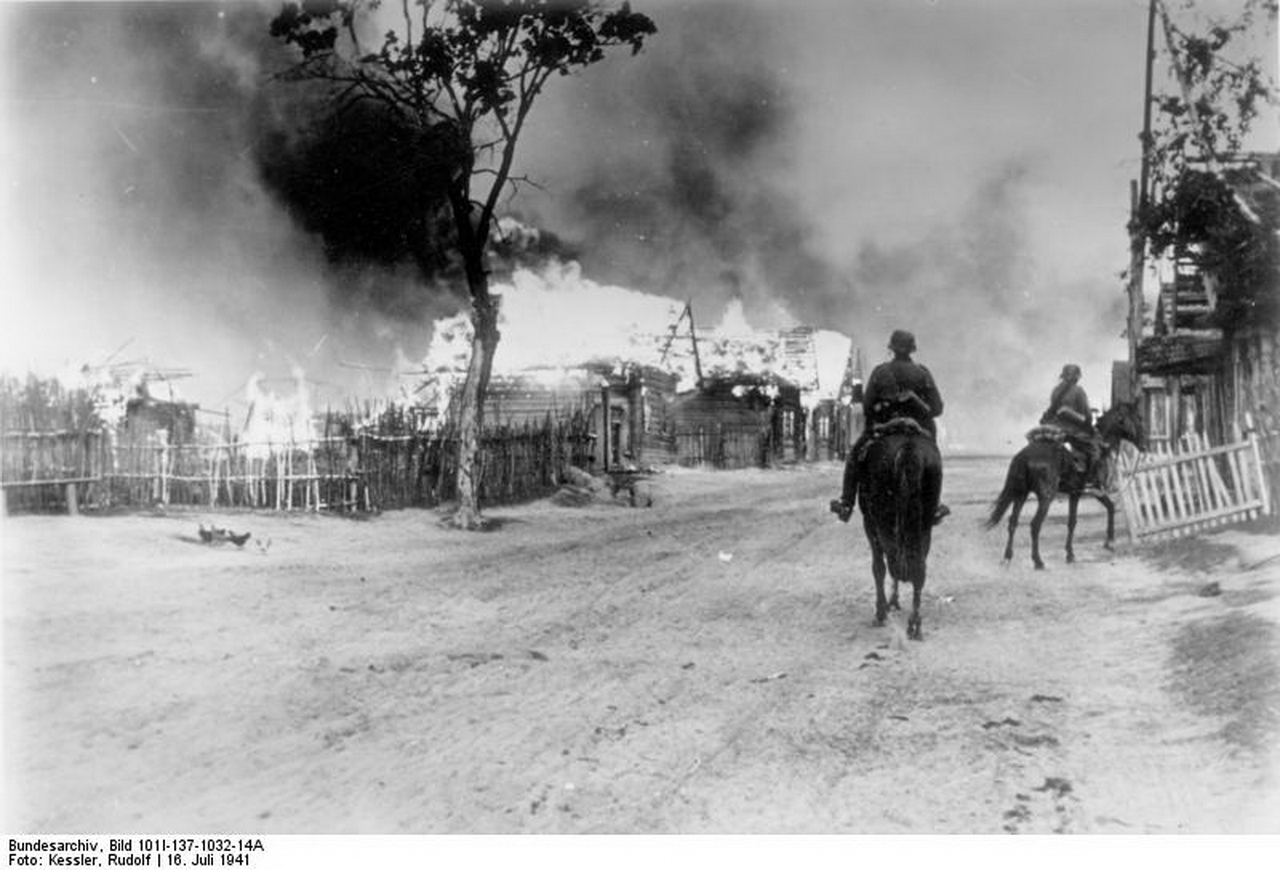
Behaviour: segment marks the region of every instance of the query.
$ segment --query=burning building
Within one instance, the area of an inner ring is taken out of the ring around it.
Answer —
[[[732,304],[717,327],[697,326],[691,304],[619,287],[600,285],[583,278],[576,264],[553,264],[538,272],[517,269],[508,284],[494,289],[501,298],[501,334],[484,412],[491,426],[516,423],[548,415],[581,414],[589,416],[595,444],[592,452],[597,469],[675,462],[729,466],[756,465],[775,459],[828,458],[843,441],[834,434],[847,416],[836,413],[839,396],[852,397],[852,340],[836,332],[806,327],[770,331],[750,329],[739,304]],[[438,416],[446,416],[449,400],[464,375],[470,351],[471,327],[465,314],[438,321],[425,364],[429,379],[424,391]]]

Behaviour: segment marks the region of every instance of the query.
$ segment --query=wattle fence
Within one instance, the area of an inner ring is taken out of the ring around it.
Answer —
[[[371,511],[409,507],[433,507],[453,499],[457,433],[448,426],[420,430],[411,414],[394,406],[355,422],[355,414],[326,413],[317,426],[318,436],[306,440],[246,441],[202,433],[194,443],[171,444],[166,430],[140,432],[124,427],[0,431],[0,483],[4,510],[10,513],[148,507],[172,505],[306,511]],[[518,426],[490,427],[482,434],[480,460],[480,504],[514,503],[552,494],[562,483],[569,466],[590,468],[592,436],[586,415],[579,413]]]

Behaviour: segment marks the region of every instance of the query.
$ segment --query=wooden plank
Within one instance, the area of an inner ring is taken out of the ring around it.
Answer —
[[[1148,474],[1144,471],[1135,475],[1141,510],[1140,514],[1144,528],[1156,524],[1156,502],[1152,490],[1153,484]]]
[[[1192,439],[1194,444],[1194,467],[1198,479],[1202,502],[1200,511],[1211,511],[1218,507],[1213,498],[1213,492],[1206,467],[1207,461],[1201,453],[1206,445],[1198,436]]]
[[[1146,506],[1145,520],[1148,526],[1155,526],[1163,520],[1157,482],[1153,474],[1144,472],[1139,477]]]
[[[1246,518],[1249,514],[1261,509],[1260,503],[1241,505],[1220,510],[1194,519],[1189,522],[1172,521],[1153,526],[1143,536],[1171,531],[1188,526],[1195,526],[1222,525],[1222,521],[1241,520]]]
[[[101,482],[103,478],[98,476],[87,476],[83,477],[62,478],[43,480],[0,481],[0,489],[6,489],[39,486],[57,486],[70,484],[93,483]]]
[[[1251,432],[1248,439],[1258,477],[1259,490],[1263,504],[1262,510],[1265,515],[1271,515],[1273,508],[1270,498],[1270,489],[1266,477],[1258,439],[1255,433]]]
[[[1239,451],[1232,451],[1228,455],[1228,464],[1232,481],[1232,491],[1235,497],[1235,504],[1243,505],[1248,499],[1247,481],[1241,464]]]
[[[1216,498],[1220,508],[1224,508],[1232,505],[1232,499],[1228,490],[1222,479],[1216,462],[1212,461],[1212,457],[1205,455],[1205,461],[1211,483],[1213,487]]]
[[[1142,462],[1142,469],[1147,470],[1157,469],[1163,466],[1175,464],[1185,457],[1173,455],[1167,452],[1159,452],[1156,459]],[[1207,457],[1226,454],[1242,449],[1242,443],[1223,445],[1215,447],[1206,447],[1200,454]]]
[[[1184,463],[1179,466],[1179,472],[1183,480],[1188,502],[1190,514],[1195,515],[1207,509],[1203,502],[1201,483],[1198,475],[1194,456],[1188,450],[1188,455]]]
[[[1181,482],[1181,471],[1184,465],[1180,460],[1178,463],[1168,466],[1165,470],[1171,489],[1171,497],[1174,502],[1176,514],[1180,518],[1189,518],[1192,514],[1186,499]]]
[[[1133,489],[1133,479],[1130,474],[1122,485],[1120,490],[1122,507],[1122,511],[1126,522],[1126,526],[1131,544],[1136,542],[1140,523],[1139,510]]]
[[[1157,497],[1159,501],[1161,516],[1172,519],[1177,519],[1174,509],[1174,505],[1170,497],[1170,490],[1168,481],[1169,465],[1165,464],[1155,469],[1152,473],[1156,486]]]

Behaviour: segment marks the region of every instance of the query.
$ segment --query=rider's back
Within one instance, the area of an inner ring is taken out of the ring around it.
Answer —
[[[925,426],[930,432],[934,431],[933,418],[940,415],[943,409],[943,401],[930,372],[925,366],[910,360],[895,359],[879,365],[873,370],[864,394],[864,408],[867,420],[872,424],[882,424],[895,417],[908,416]],[[914,393],[923,403],[901,402],[898,398],[908,391]]]

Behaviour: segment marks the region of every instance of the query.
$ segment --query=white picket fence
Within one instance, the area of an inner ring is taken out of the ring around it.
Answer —
[[[1201,435],[1184,435],[1177,447],[1161,446],[1148,453],[1121,453],[1121,499],[1132,542],[1140,542],[1184,536],[1220,526],[1252,520],[1271,513],[1272,507],[1257,439],[1252,435],[1242,442],[1211,447]]]

